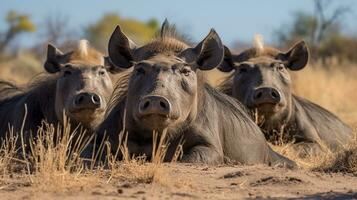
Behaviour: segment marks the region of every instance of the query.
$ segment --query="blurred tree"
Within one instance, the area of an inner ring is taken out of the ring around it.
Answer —
[[[328,40],[321,44],[319,48],[317,49],[317,53],[322,60],[323,61],[329,61],[329,59],[333,59],[339,63],[345,62],[345,61],[357,63],[357,59],[356,55],[357,49],[357,38],[355,37],[349,37],[341,35],[335,35]]]
[[[333,31],[337,31],[332,28],[340,27],[339,26],[339,21],[346,13],[350,12],[350,8],[348,6],[342,5],[335,8],[329,16],[327,13],[327,11],[332,4],[332,0],[314,0],[315,13],[315,17],[317,20],[317,28],[314,36],[315,44],[317,44],[321,42],[329,32]],[[337,34],[333,34],[329,36],[333,36]]]
[[[120,25],[122,29],[134,42],[138,44],[142,44],[152,39],[155,34],[159,28],[157,20],[153,19],[149,20],[147,23],[143,22],[133,19],[123,19],[118,15],[114,13],[110,13],[105,15],[100,19],[96,23],[92,24],[85,28],[85,35],[87,39],[91,42],[93,46],[103,51],[106,51],[109,38],[114,29],[116,25]]]
[[[29,50],[35,57],[41,60],[45,59],[46,54],[47,50],[47,43],[51,43],[55,45],[62,50],[65,51],[69,48],[73,48],[73,46],[76,42],[81,36],[78,29],[70,27],[70,18],[66,15],[60,12],[54,12],[56,13],[51,13],[42,19],[38,26],[38,34],[37,34],[39,38],[38,42],[33,45]]]
[[[14,11],[9,11],[5,19],[8,24],[9,25],[7,30],[5,30],[0,33],[0,52],[1,54],[10,43],[12,41],[21,33],[28,32],[32,32],[36,31],[36,27],[31,21],[29,16],[27,15],[20,14]]]
[[[352,46],[357,44],[354,40],[357,38],[350,38],[342,33],[342,25],[341,20],[344,15],[350,12],[350,8],[344,5],[335,6],[333,9],[331,0],[314,0],[314,13],[299,12],[295,13],[292,23],[287,26],[283,26],[275,32],[276,39],[280,46],[285,47],[289,46],[299,40],[304,39],[308,44],[312,53],[312,60],[321,59],[324,61],[328,58],[335,57],[340,61],[347,59],[350,61],[356,61],[347,48],[354,49],[357,48]]]
[[[157,20],[153,18],[154,19],[150,19],[147,23],[147,25],[153,29],[156,29],[154,30],[158,29],[159,25],[158,21]]]
[[[293,21],[291,25],[287,27],[285,26],[276,32],[276,36],[278,40],[279,43],[284,45],[293,43],[295,40],[303,38],[304,39],[309,43],[312,44],[314,41],[314,35],[317,29],[317,19],[312,15],[302,12],[298,12],[296,13],[295,13]]]
[[[343,5],[335,7],[331,12],[327,12],[327,10],[331,10],[330,8],[332,4],[332,0],[314,0],[314,13],[298,12],[294,15],[293,21],[291,25],[287,27],[285,26],[276,32],[277,39],[279,43],[285,45],[289,45],[294,42],[298,39],[302,39],[306,40],[309,44],[311,46],[318,48],[319,45],[330,38],[335,36],[340,35],[341,31],[340,21],[343,16],[350,11],[348,7]]]
[[[52,14],[45,18],[46,19],[42,22],[44,27],[43,32],[41,35],[42,38],[45,38],[46,42],[50,42],[56,45],[61,45],[66,42],[69,41],[73,40],[73,37],[74,39],[76,34],[74,30],[70,30],[69,25],[69,18],[66,16],[58,13],[56,14]]]

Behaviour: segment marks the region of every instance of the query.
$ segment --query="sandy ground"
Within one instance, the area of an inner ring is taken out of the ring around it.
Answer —
[[[303,170],[293,170],[282,168],[278,168],[263,166],[221,166],[213,167],[199,165],[167,164],[161,171],[158,180],[150,184],[125,182],[115,178],[111,179],[107,184],[109,172],[103,171],[98,174],[99,181],[89,187],[75,187],[62,191],[46,192],[44,188],[39,188],[31,185],[25,177],[15,177],[11,178],[7,181],[2,181],[0,188],[0,199],[9,199],[13,200],[18,199],[318,199],[322,198],[327,199],[357,199],[357,174],[327,173],[314,172]]]

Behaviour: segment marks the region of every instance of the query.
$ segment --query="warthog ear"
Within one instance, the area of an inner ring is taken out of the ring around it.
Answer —
[[[198,68],[202,70],[209,70],[213,69],[218,66],[222,62],[224,55],[224,48],[219,36],[218,35],[214,29],[211,29],[210,33],[195,47],[194,48],[190,48],[182,52],[181,56],[185,58],[187,63],[188,62],[194,62],[196,63]]]
[[[228,47],[224,46],[224,57],[223,61],[219,67],[218,68],[220,71],[225,72],[230,72],[235,69],[234,64],[235,66],[234,62],[233,57]]]
[[[48,44],[47,51],[47,58],[44,65],[45,70],[49,73],[55,73],[59,71],[60,71],[60,67],[59,62],[60,59],[64,54],[58,49],[53,45],[52,44]]]
[[[111,62],[117,67],[124,68],[128,68],[132,67],[133,56],[132,53],[136,46],[122,31],[119,25],[115,28],[115,29],[110,38],[108,47],[108,51]]]
[[[285,53],[282,53],[278,55],[278,59],[280,59],[286,62],[287,62],[287,66],[290,70],[294,70],[295,71],[303,69],[307,64],[309,59],[309,51],[307,46],[305,42],[303,41],[299,41],[301,42],[296,43],[290,50]]]

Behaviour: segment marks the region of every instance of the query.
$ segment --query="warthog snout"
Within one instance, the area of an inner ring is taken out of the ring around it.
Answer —
[[[94,93],[83,92],[83,93],[78,94],[74,99],[74,107],[77,109],[95,109],[100,107],[101,105],[101,100],[100,96]]]
[[[150,115],[152,114],[157,115],[161,115],[165,116],[165,117],[169,115],[171,110],[171,105],[169,101],[169,100],[164,97],[160,96],[147,96],[142,99],[141,100],[139,104],[139,115],[142,116]]]
[[[258,88],[254,90],[253,95],[253,103],[254,105],[258,105],[267,103],[274,104],[278,104],[281,100],[281,96],[279,91],[273,88],[267,87],[261,87],[263,88]]]

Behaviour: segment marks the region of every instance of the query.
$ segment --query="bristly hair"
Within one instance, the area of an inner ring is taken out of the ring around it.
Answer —
[[[235,62],[243,62],[252,58],[263,56],[274,58],[280,53],[281,53],[281,51],[275,48],[268,46],[266,46],[264,45],[263,36],[259,34],[258,34],[254,36],[253,43],[253,47],[245,50],[239,54],[236,58]]]
[[[107,106],[106,111],[106,115],[108,115],[111,111],[111,110],[115,108],[115,106],[126,99],[128,90],[128,86],[129,80],[132,74],[132,70],[127,70],[120,73],[116,83],[110,99]]]
[[[5,119],[9,118],[9,114],[13,112],[20,105],[18,104],[26,102],[27,107],[37,111],[35,113],[31,113],[40,116],[45,115],[47,120],[51,120],[56,119],[54,109],[55,90],[56,86],[57,76],[55,75],[50,75],[43,73],[36,76],[28,83],[22,86],[18,86],[15,84],[9,82],[5,83],[7,89],[0,91],[0,96],[7,92],[9,94],[4,98],[0,98],[0,119]],[[3,128],[4,127],[0,121],[0,126]],[[31,123],[29,120],[25,123]],[[8,123],[5,120],[4,123]],[[10,89],[11,93],[8,92]]]
[[[89,46],[89,42],[86,40],[83,39],[79,41],[78,44],[77,50],[78,52],[81,56],[82,57],[87,57],[88,53]]]
[[[104,64],[103,54],[92,47],[88,41],[84,39],[82,39],[77,42],[77,46],[72,48],[75,49],[72,51],[70,59],[73,60],[82,60],[89,63]]]
[[[188,37],[184,36],[184,35],[179,33],[174,25],[170,25],[166,20],[163,24],[160,30],[156,35],[156,36],[152,41],[145,45],[139,48],[135,51],[136,56],[135,54],[136,59],[140,60],[141,59],[146,59],[150,57],[159,53],[166,54],[172,54],[176,55],[180,54],[183,50],[185,50],[190,47],[192,43],[189,41]]]
[[[231,74],[225,78],[225,79],[215,88],[219,91],[227,95],[231,96],[233,95],[232,92],[234,74]]]
[[[260,52],[264,51],[264,45],[263,36],[260,34],[256,34],[254,37],[253,42],[253,47],[258,51],[256,52]]]
[[[11,98],[11,97],[23,92],[21,88],[17,85],[14,83],[8,81],[2,80],[0,80],[0,101],[4,100],[5,99]]]
[[[42,88],[47,85],[52,85],[50,84],[56,81],[57,81],[57,75],[50,75],[46,73],[40,73],[32,78],[27,84],[22,85],[18,85],[12,82],[8,81],[0,80],[0,96],[1,96],[0,100],[3,100],[11,98],[15,96],[27,93],[33,91],[38,90],[38,88]]]
[[[155,38],[157,39],[174,38],[190,46],[193,45],[193,41],[192,43],[190,36],[185,33],[181,31],[178,30],[175,24],[170,24],[166,18],[162,25],[160,31],[157,33]]]

